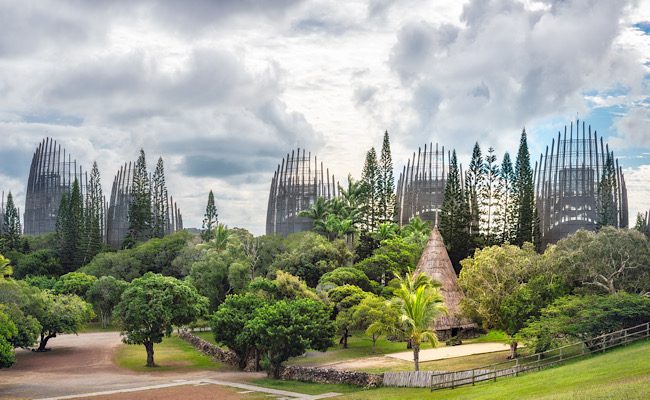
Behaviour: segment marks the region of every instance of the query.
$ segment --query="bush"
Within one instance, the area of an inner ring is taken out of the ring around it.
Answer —
[[[557,300],[542,310],[541,316],[519,332],[526,343],[537,351],[543,351],[572,340],[581,340],[591,349],[598,347],[600,342],[593,340],[598,336],[615,331],[641,324],[650,321],[650,298],[634,294],[621,292],[611,295],[567,296]]]

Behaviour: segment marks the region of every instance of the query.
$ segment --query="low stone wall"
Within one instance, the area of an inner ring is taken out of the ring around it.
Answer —
[[[212,357],[216,360],[231,366],[238,367],[238,357],[231,351],[223,349],[198,337],[187,331],[181,330],[178,334],[179,337],[189,343],[198,350],[203,353]]]
[[[365,372],[348,371],[310,367],[290,366],[282,367],[280,374],[280,378],[286,380],[293,380],[309,382],[335,384],[347,384],[372,388],[382,386],[383,376],[381,375],[365,373]]]

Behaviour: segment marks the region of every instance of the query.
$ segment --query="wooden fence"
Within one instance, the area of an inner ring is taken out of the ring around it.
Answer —
[[[514,376],[531,371],[535,371],[586,355],[601,352],[639,340],[650,337],[650,322],[570,344],[543,352],[521,357],[513,360],[473,369],[451,372],[434,372],[430,374],[429,383],[432,391],[437,389],[452,388],[484,381],[496,381],[498,377]],[[404,377],[405,382],[409,381]],[[419,383],[419,379],[414,380]]]

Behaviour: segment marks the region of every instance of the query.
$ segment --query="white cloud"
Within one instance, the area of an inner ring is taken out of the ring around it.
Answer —
[[[477,139],[485,147],[513,151],[522,125],[530,126],[531,142],[545,144],[546,132],[535,132],[535,124],[553,118],[587,114],[592,108],[624,104],[630,111],[616,120],[617,138],[609,141],[616,146],[635,143],[650,147],[646,132],[648,87],[643,78],[648,57],[648,37],[631,27],[645,16],[649,2],[555,1],[479,1],[389,0],[313,1],[273,0],[158,2],[148,0],[107,2],[41,1],[14,4],[0,1],[0,189],[15,191],[21,205],[30,158],[38,141],[52,135],[87,168],[98,160],[106,193],[119,164],[136,158],[139,147],[145,147],[151,165],[160,154],[167,162],[168,185],[182,209],[187,226],[200,226],[208,190],[214,189],[223,222],[263,233],[269,180],[277,164],[290,148],[303,147],[318,155],[338,178],[360,174],[365,151],[371,146],[380,146],[383,130],[391,132],[395,168],[397,172],[416,147],[432,140],[459,150],[462,160]],[[610,94],[612,88],[623,88],[628,92]]]

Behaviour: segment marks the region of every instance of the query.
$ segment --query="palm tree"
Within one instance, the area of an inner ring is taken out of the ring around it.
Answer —
[[[11,275],[12,275],[13,271],[12,267],[9,265],[11,261],[0,254],[0,280],[3,280]]]
[[[394,302],[400,313],[400,330],[406,339],[410,341],[412,347],[415,371],[419,371],[419,355],[421,343],[428,341],[435,348],[439,342],[436,333],[431,327],[437,317],[447,312],[443,303],[443,299],[437,286],[427,277],[421,273],[417,275],[409,272],[404,279],[399,277],[400,287],[394,293],[395,297]]]
[[[431,223],[427,221],[423,221],[419,216],[414,216],[409,222],[409,223],[402,228],[402,232],[403,236],[407,236],[411,234],[420,234],[428,237],[431,232]]]
[[[387,239],[394,238],[397,234],[399,228],[398,225],[392,222],[384,222],[379,225],[378,230],[374,234],[375,239],[381,242]]]
[[[197,248],[203,248],[220,253],[225,250],[230,242],[231,238],[231,232],[225,224],[219,223],[213,230],[213,238],[208,242],[197,245]]]
[[[304,210],[300,211],[298,215],[302,217],[306,217],[312,219],[314,222],[318,220],[323,220],[329,212],[328,208],[327,201],[324,197],[318,197],[314,203],[308,208]]]

